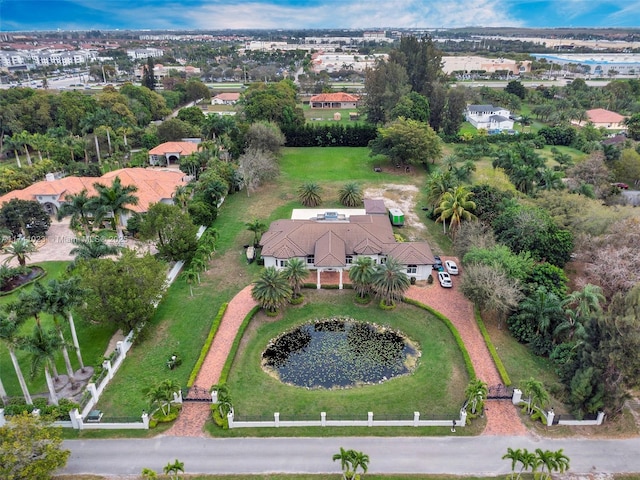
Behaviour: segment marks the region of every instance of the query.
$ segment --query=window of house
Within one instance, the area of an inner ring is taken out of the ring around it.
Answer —
[[[347,255],[346,258],[346,264],[352,264],[353,262],[353,256],[351,255]]]
[[[286,267],[287,261],[285,260],[278,260],[278,263],[279,267]]]
[[[315,260],[314,256],[313,255],[309,255],[308,257],[307,255],[307,264],[314,264]]]
[[[417,265],[408,265],[407,268],[407,274],[416,274],[417,272]]]
[[[383,257],[385,256],[379,258],[379,263],[381,264],[385,264],[387,260],[387,257]]]

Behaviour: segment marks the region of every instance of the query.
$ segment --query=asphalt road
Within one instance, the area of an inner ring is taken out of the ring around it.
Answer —
[[[531,451],[537,448],[554,451],[562,448],[570,460],[570,471],[574,473],[615,473],[640,472],[640,438],[621,440],[549,439],[526,437],[455,437],[453,433],[451,437],[437,437],[269,438],[240,438],[224,439],[169,437],[146,439],[71,440],[63,442],[65,447],[72,451],[66,469],[59,472],[72,474],[131,475],[139,474],[144,467],[160,471],[169,462],[178,459],[185,464],[185,473],[237,474],[284,473],[340,473],[340,464],[331,460],[340,447],[362,451],[370,456],[369,473],[390,473],[415,474],[419,473],[469,475],[503,475],[510,472],[510,462],[502,459],[508,448],[526,448]]]

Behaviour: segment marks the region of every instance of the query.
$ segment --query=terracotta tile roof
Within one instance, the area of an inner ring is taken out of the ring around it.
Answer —
[[[384,203],[384,199],[364,199],[364,204],[365,210],[367,214],[387,214],[387,210]]]
[[[330,230],[320,237],[317,241],[315,245],[314,260],[314,264],[319,267],[346,266],[346,261],[345,242]]]
[[[341,92],[336,93],[328,93],[311,96],[310,102],[357,102],[359,99],[359,97],[347,93]]]
[[[596,108],[598,109],[587,110],[587,115],[590,121],[594,123],[621,123],[625,117],[615,112],[600,108]]]
[[[149,151],[149,155],[164,155],[168,153],[178,153],[182,155],[189,155],[197,152],[198,144],[191,142],[166,142],[155,147]]]
[[[176,171],[169,171],[139,168],[126,168],[107,173],[101,177],[75,177],[71,176],[51,181],[44,181],[38,182],[24,189],[12,191],[0,197],[0,204],[15,198],[26,200],[37,200],[37,195],[57,196],[57,201],[63,201],[69,195],[75,195],[86,189],[90,197],[96,194],[94,184],[110,185],[115,177],[120,177],[122,185],[134,185],[139,189],[135,194],[139,199],[138,205],[130,207],[135,212],[146,212],[152,203],[156,203],[164,199],[171,199],[177,185],[185,185],[183,172]]]
[[[224,101],[238,101],[240,97],[240,93],[234,92],[224,92],[215,96],[214,99],[218,99]]]

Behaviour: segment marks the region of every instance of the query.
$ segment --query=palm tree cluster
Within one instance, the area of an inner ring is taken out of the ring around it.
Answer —
[[[470,199],[474,194],[466,187],[460,184],[460,179],[449,170],[445,172],[435,172],[428,177],[426,184],[427,198],[427,202],[432,211],[437,223],[443,223],[443,228],[445,235],[447,232],[447,220],[449,220],[449,233],[454,237],[462,222],[465,221],[476,220],[476,216],[471,212],[476,209],[476,204]]]
[[[338,192],[339,201],[341,205],[350,208],[361,206],[363,202],[363,193],[362,188],[358,183],[350,182],[341,187]],[[306,182],[298,188],[298,198],[303,205],[311,208],[319,206],[322,202],[321,196],[323,189],[317,182]]]
[[[530,415],[533,415],[547,406],[550,398],[549,393],[545,390],[542,382],[534,379],[535,378],[530,378],[523,383],[522,388],[523,393],[528,397],[525,407],[526,413]]]
[[[366,474],[370,460],[369,456],[362,452],[353,450],[352,449],[346,450],[342,447],[340,447],[340,452],[333,455],[333,461],[340,461],[343,474],[343,480],[354,480],[358,478],[362,478]],[[357,473],[358,469],[362,469],[362,475]]]
[[[488,396],[488,387],[486,382],[476,378],[470,381],[465,391],[466,400],[466,404],[470,409],[471,416],[475,416],[478,412],[482,412],[484,408],[484,404]]]
[[[387,257],[385,262],[377,265],[372,258],[362,256],[358,258],[349,271],[349,277],[359,299],[365,299],[372,294],[377,297],[385,306],[390,307],[394,305],[396,301],[401,301],[410,284],[410,280],[405,272],[405,268],[393,257]]]
[[[568,471],[570,464],[570,460],[563,452],[563,448],[556,451],[537,449],[533,452],[530,452],[526,449],[513,449],[509,447],[506,454],[501,459],[511,460],[511,473],[509,477],[512,480],[519,480],[524,472],[531,471],[534,479],[543,480],[551,480],[553,472],[562,473]]]
[[[58,377],[55,361],[57,352],[62,351],[67,374],[73,383],[74,373],[68,353],[68,344],[64,336],[61,318],[67,317],[80,369],[85,369],[79,345],[72,313],[72,309],[81,304],[84,293],[79,284],[79,279],[73,277],[63,281],[52,279],[44,286],[38,281],[31,292],[22,292],[16,301],[6,304],[0,313],[0,338],[7,346],[26,404],[32,404],[31,396],[16,356],[16,350],[23,350],[31,353],[31,375],[33,379],[43,368],[49,392],[51,404],[57,405],[58,401],[53,379]],[[36,321],[32,336],[21,336],[24,323],[31,317]],[[41,321],[41,315],[44,311],[53,317],[54,329],[45,329]]]
[[[170,379],[166,379],[156,385],[144,388],[143,393],[150,402],[151,415],[158,409],[162,412],[162,415],[167,416],[171,411],[171,404],[174,399],[174,393],[178,393],[180,390],[180,386],[177,381]]]
[[[193,285],[195,282],[200,283],[200,273],[206,270],[208,263],[211,259],[216,247],[219,236],[218,230],[214,228],[208,228],[198,240],[198,246],[196,249],[196,253],[182,273],[181,276],[189,286],[190,292],[190,296],[193,297]]]

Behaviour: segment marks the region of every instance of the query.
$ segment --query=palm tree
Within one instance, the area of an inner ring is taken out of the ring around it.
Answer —
[[[522,466],[518,476],[519,479],[522,473],[530,468],[532,472],[533,478],[536,478],[536,474],[537,468],[539,464],[537,456],[534,452],[530,452],[526,449],[523,449],[522,454],[520,461]]]
[[[16,355],[16,349],[20,348],[22,340],[18,335],[21,325],[21,323],[14,312],[10,312],[8,315],[0,314],[0,339],[4,341],[8,349],[11,360],[13,365],[26,403],[29,405],[33,404],[27,385]]]
[[[72,310],[77,307],[83,304],[83,298],[86,292],[80,285],[80,278],[76,277],[72,277],[57,284],[57,294],[60,310],[64,314],[66,314],[70,327],[73,343],[81,371],[84,371],[85,369],[75,326]]]
[[[170,476],[170,480],[180,480],[179,473],[184,473],[184,462],[180,462],[177,458],[173,463],[168,463],[163,469],[164,473]]]
[[[520,303],[520,313],[516,314],[520,320],[529,325],[536,328],[537,335],[546,335],[551,326],[559,322],[563,315],[562,303],[555,293],[547,291],[544,287],[540,287],[535,292]]]
[[[537,464],[541,466],[540,473],[540,480],[551,480],[551,472],[555,471],[556,467],[555,458],[554,452],[547,450],[543,450],[538,447],[535,451],[537,459]]]
[[[200,283],[200,272],[205,271],[206,271],[207,267],[207,263],[203,258],[199,257],[193,257],[190,263],[190,268],[194,270],[195,271],[197,275],[198,283]]]
[[[559,323],[553,332],[554,340],[564,339],[570,342],[575,338],[582,338],[585,333],[585,327],[583,321],[587,319],[580,318],[575,311],[570,309],[566,309],[563,321]]]
[[[247,230],[251,231],[254,235],[253,244],[254,246],[258,244],[260,240],[262,235],[267,229],[267,225],[259,219],[253,219],[255,220],[245,223]]]
[[[390,306],[394,305],[395,301],[403,298],[404,294],[410,285],[410,280],[405,272],[405,268],[397,261],[392,257],[388,257],[385,263],[378,265],[372,276],[371,281],[372,288],[378,298],[382,300],[386,306]]]
[[[22,130],[22,131],[18,133],[14,133],[12,137],[12,144],[17,145],[23,146],[22,147],[25,152],[27,159],[28,165],[32,165],[32,162],[29,149],[29,146],[31,142],[31,135],[26,130]]]
[[[83,240],[73,239],[76,246],[70,250],[70,254],[75,256],[74,261],[96,259],[111,255],[116,255],[119,251],[119,247],[112,245],[108,245],[103,238],[99,237]]]
[[[453,236],[463,220],[467,221],[476,219],[476,216],[469,211],[476,209],[476,203],[468,199],[473,195],[473,192],[468,191],[466,187],[458,185],[455,189],[445,192],[441,199],[439,206],[434,213],[439,216],[436,222],[442,222],[444,227],[444,233],[446,233],[446,220],[450,218],[450,230]]]
[[[138,189],[133,185],[123,186],[119,177],[115,177],[111,186],[105,186],[99,183],[94,183],[94,187],[98,194],[97,203],[105,208],[112,216],[115,228],[117,232],[120,241],[124,240],[120,219],[121,215],[131,211],[129,207],[130,205],[134,206],[138,204],[138,198],[134,194]]]
[[[274,267],[267,267],[262,271],[257,280],[253,283],[252,296],[268,313],[276,314],[279,308],[289,301],[292,295],[292,290],[285,276]]]
[[[361,478],[366,474],[370,460],[369,456],[360,451],[353,451],[352,456],[352,462],[354,478],[357,478],[357,471],[358,467],[362,468],[363,472],[360,478]]]
[[[58,405],[58,401],[52,377],[50,371],[54,364],[56,351],[60,348],[60,340],[53,330],[48,332],[36,325],[32,336],[25,339],[22,348],[31,354],[31,376],[33,379],[44,366],[45,377],[50,396],[50,400],[53,405]]]
[[[143,468],[141,472],[142,477],[146,480],[157,480],[158,478],[157,474],[154,470],[147,468]]]
[[[602,288],[596,285],[590,284],[586,284],[582,289],[575,291],[568,295],[563,303],[564,306],[573,309],[578,317],[586,320],[587,319],[594,315],[602,312],[601,303],[605,302],[605,297],[602,292]]]
[[[190,197],[190,193],[188,188],[184,185],[178,185],[175,190],[173,196],[174,202],[178,204],[182,210],[182,211],[186,211],[188,201]]]
[[[506,459],[511,460],[511,469],[510,480],[514,480],[516,467],[519,462],[521,461],[522,457],[522,449],[515,449],[515,450],[508,446],[507,454],[503,455],[502,460]],[[519,474],[516,478],[520,478]]]
[[[232,400],[228,386],[225,384],[217,384],[212,386],[211,391],[216,390],[217,394],[217,403],[216,403],[218,411],[221,417],[224,418],[233,410]]]
[[[298,189],[298,197],[302,204],[307,207],[314,207],[319,206],[322,202],[321,195],[322,189],[320,185],[314,182],[308,182],[301,185]]]
[[[545,407],[549,400],[549,394],[544,388],[543,383],[532,378],[530,378],[523,383],[523,392],[528,398],[527,414],[532,414],[536,406],[542,409]]]
[[[457,181],[449,171],[443,172],[437,171],[428,176],[425,187],[427,192],[427,198],[426,200],[432,210],[435,210],[442,200],[443,195],[448,191],[456,187],[457,185]]]
[[[173,399],[173,394],[178,392],[180,389],[180,385],[174,379],[166,379],[159,384],[153,387],[146,388],[143,392],[150,401],[152,407],[155,405],[159,405],[163,415],[168,415],[171,410],[171,403]],[[165,406],[168,409],[165,411]]]
[[[353,450],[346,450],[342,447],[340,447],[340,452],[335,454],[334,454],[332,458],[334,462],[339,460],[341,464],[341,468],[343,472],[343,480],[348,480],[352,479],[354,475],[351,470],[352,466],[353,456]]]
[[[193,284],[197,279],[198,275],[196,271],[192,268],[189,268],[184,270],[181,275],[189,286],[190,290],[190,296],[193,297]]]
[[[371,289],[371,283],[372,277],[375,272],[375,263],[371,257],[363,256],[359,256],[356,261],[349,270],[349,277],[357,294],[362,298],[365,298],[369,293]]]
[[[5,265],[15,258],[18,262],[21,267],[25,267],[27,259],[29,259],[31,253],[36,251],[35,245],[31,241],[24,238],[19,238],[5,248],[5,252],[10,256],[4,261]]]
[[[471,404],[471,413],[474,414],[478,411],[482,411],[485,401],[488,395],[488,388],[486,382],[476,378],[476,379],[470,381],[465,391],[465,395],[467,399],[467,402]]]
[[[283,271],[285,277],[291,286],[293,294],[292,299],[300,297],[301,293],[301,289],[304,282],[308,275],[308,271],[305,262],[298,258],[293,258],[287,261],[287,265]]]
[[[561,474],[567,471],[570,467],[570,460],[568,456],[564,455],[563,448],[553,452],[555,466],[554,470]]]
[[[65,202],[62,204],[57,213],[57,217],[58,221],[67,216],[71,216],[71,224],[74,225],[78,223],[81,225],[84,230],[86,237],[89,237],[91,233],[91,221],[89,217],[94,215],[95,209],[95,199],[88,196],[88,190],[84,189],[76,195],[69,195],[65,197]]]
[[[363,194],[360,185],[354,182],[351,182],[344,185],[339,191],[339,200],[342,205],[346,207],[356,207],[362,205],[363,201]]]

